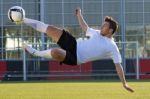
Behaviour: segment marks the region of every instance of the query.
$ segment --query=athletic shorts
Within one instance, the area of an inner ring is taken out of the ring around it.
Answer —
[[[76,54],[77,48],[77,43],[75,37],[74,37],[71,35],[70,34],[68,31],[63,30],[63,33],[60,38],[58,42],[57,43],[60,47],[66,51],[66,56],[64,60],[65,61],[60,62],[62,63],[70,65],[77,65],[77,52]]]

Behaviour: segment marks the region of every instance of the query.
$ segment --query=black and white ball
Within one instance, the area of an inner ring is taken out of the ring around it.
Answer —
[[[22,7],[18,6],[15,6],[11,7],[8,11],[8,16],[9,20],[13,21],[11,22],[17,22],[15,23],[20,22],[25,18],[25,11]]]

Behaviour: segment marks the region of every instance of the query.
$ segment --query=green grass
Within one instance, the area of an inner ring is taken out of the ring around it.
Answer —
[[[129,84],[130,85],[135,89],[135,92],[134,93],[130,93],[125,90],[124,89],[119,81],[98,81],[92,80],[94,81],[60,81],[40,82],[1,82],[0,85],[0,99],[150,99],[150,85],[149,81],[130,81]]]

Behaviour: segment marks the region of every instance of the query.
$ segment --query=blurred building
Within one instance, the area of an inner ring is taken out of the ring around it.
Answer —
[[[118,32],[115,36],[117,42],[121,42],[122,36],[121,28],[125,28],[125,40],[128,41],[137,41],[139,44],[139,53],[141,58],[146,57],[146,58],[150,57],[150,16],[150,0],[125,0],[124,7],[121,6],[121,0],[14,0],[16,1],[10,0],[0,0],[0,55],[0,59],[3,60],[21,60],[23,56],[22,49],[21,50],[22,42],[33,43],[33,46],[38,49],[45,49],[56,46],[55,43],[52,42],[50,38],[47,38],[45,34],[43,34],[39,33],[31,28],[24,25],[17,25],[17,26],[9,21],[7,17],[7,12],[9,8],[16,5],[21,6],[25,9],[27,17],[43,21],[48,24],[50,24],[55,25],[59,27],[63,27],[70,31],[74,36],[79,37],[84,37],[84,33],[83,32],[80,28],[76,17],[74,13],[76,7],[81,7],[82,11],[83,14],[85,19],[89,25],[91,27],[99,29],[100,26],[103,21],[104,16],[111,16],[118,21],[120,28]],[[122,15],[124,14],[125,16],[125,20],[124,18],[125,23],[123,23],[126,26],[122,27]],[[128,54],[128,52],[126,56],[130,56]],[[125,12],[120,12],[123,11]]]

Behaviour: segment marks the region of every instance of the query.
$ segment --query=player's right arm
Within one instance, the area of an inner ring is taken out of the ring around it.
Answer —
[[[119,77],[122,83],[124,88],[129,91],[131,92],[135,92],[134,91],[130,86],[129,87],[126,81],[123,69],[121,64],[119,63],[115,63],[116,70]]]
[[[118,75],[122,83],[124,88],[127,90],[131,92],[135,92],[134,91],[130,86],[129,87],[126,81],[124,71],[121,64],[121,56],[118,48],[116,44],[112,47],[112,56],[116,69]]]
[[[80,27],[81,27],[84,32],[86,32],[88,28],[88,25],[84,19],[82,13],[81,14],[81,9],[79,7],[77,8],[75,13],[78,19]]]

